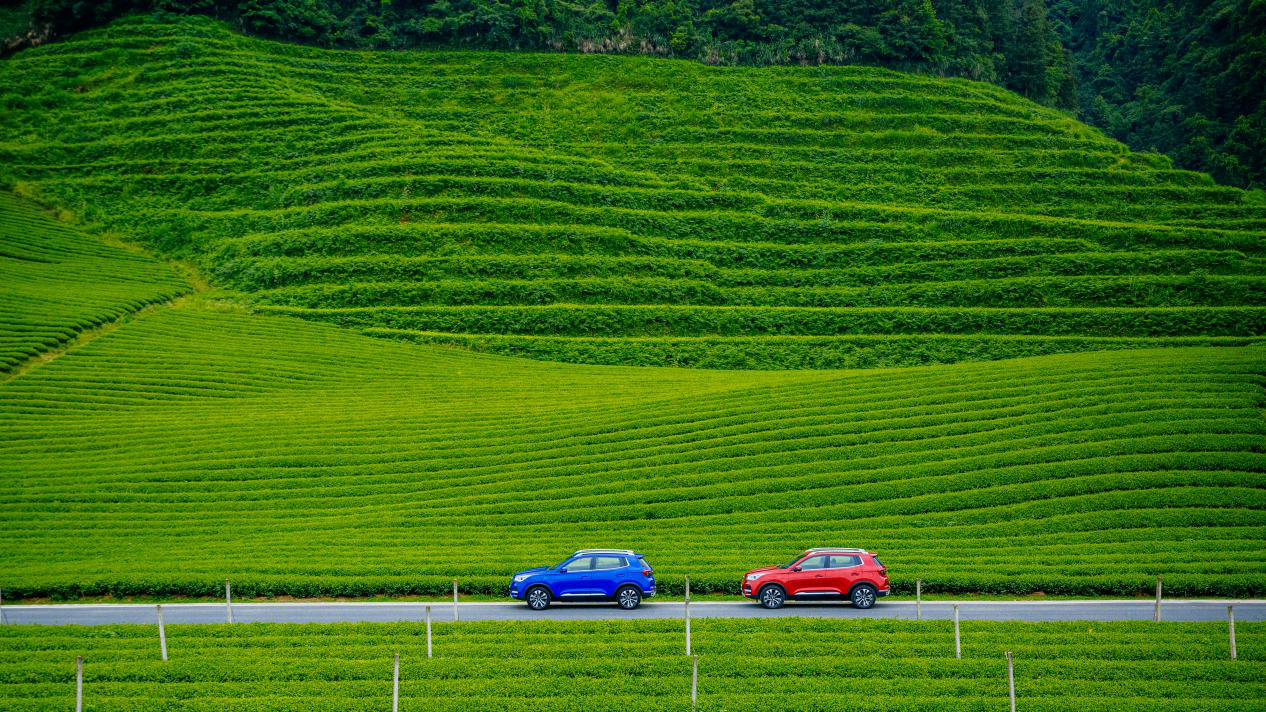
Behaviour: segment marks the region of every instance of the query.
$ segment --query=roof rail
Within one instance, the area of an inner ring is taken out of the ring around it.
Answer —
[[[617,554],[631,556],[636,555],[636,551],[625,549],[582,549],[574,552],[573,556],[584,554]]]
[[[818,547],[816,548],[812,548],[807,551],[812,552],[836,552],[859,553],[869,553],[866,549],[858,548],[828,547]]]

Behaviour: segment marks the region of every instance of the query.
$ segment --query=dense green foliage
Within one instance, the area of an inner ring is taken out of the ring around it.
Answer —
[[[1261,0],[1158,0],[1118,2],[1099,0],[1051,0],[1050,4],[1065,45],[1072,51],[1077,75],[1079,113],[1083,119],[1100,126],[1138,150],[1160,151],[1170,155],[1182,166],[1212,173],[1220,182],[1266,189],[1266,3]]]
[[[355,53],[279,44],[239,35],[203,17],[164,23],[136,17],[0,63],[0,181],[88,222],[196,263],[226,288],[220,297],[154,309],[0,386],[0,586],[7,597],[155,594],[214,595],[228,576],[240,595],[438,594],[458,577],[465,592],[503,593],[508,573],[583,546],[634,546],[647,552],[670,592],[689,574],[697,591],[734,592],[740,572],[811,545],[839,543],[881,550],[902,592],[919,576],[929,591],[1136,595],[1163,574],[1173,595],[1266,594],[1263,395],[1266,205],[1152,154],[1138,154],[1063,115],[988,84],[853,67],[732,68],[650,58],[474,52]],[[183,290],[167,268],[137,259],[132,277],[92,261],[64,265],[76,303],[62,304],[41,261],[4,262],[38,297],[5,318],[66,333]],[[965,362],[1039,355],[1021,360],[865,371],[638,369],[626,364],[785,369]],[[536,363],[434,344],[599,364]],[[44,225],[39,250],[62,245],[68,232]],[[150,290],[121,300],[120,288]]]
[[[683,654],[681,621],[435,623],[432,659],[426,657],[425,628],[417,623],[180,625],[166,625],[170,661],[160,662],[155,626],[58,627],[0,626],[0,706],[13,712],[73,709],[75,656],[83,655],[85,710],[139,712],[151,710],[389,710],[393,654],[400,653],[400,709],[405,710],[690,710],[691,661]],[[1039,711],[1200,712],[1261,710],[1266,691],[1266,623],[1240,623],[1237,627],[1238,660],[1230,661],[1225,623],[1006,623],[965,621],[962,626],[963,658],[953,658],[953,630],[947,621],[818,620],[787,618],[756,620],[695,620],[692,639],[699,658],[698,710],[822,710],[858,709],[951,712],[1008,708],[1005,651],[1013,652],[1018,709]]]
[[[32,206],[0,192],[0,374],[10,371],[26,360],[65,344],[82,331],[108,322],[148,304],[164,301],[189,290],[182,279],[164,264],[143,255],[110,246],[58,222]]]
[[[605,2],[585,6],[532,0],[466,0],[420,3],[331,0],[116,0],[88,3],[71,0],[36,0],[1,12],[6,26],[19,27],[18,18],[28,16],[42,37],[100,25],[126,12],[147,11],[208,14],[230,20],[240,29],[267,37],[333,47],[394,48],[433,46],[532,49],[654,54],[728,64],[868,64],[995,82],[1044,104],[1077,110],[1079,116],[1137,149],[1169,154],[1183,167],[1212,173],[1220,182],[1262,188],[1266,183],[1266,7],[1261,0],[1174,0],[1106,3],[1102,0],[834,0],[823,2],[787,2],[768,0],[682,0],[663,2]]]
[[[0,388],[0,537],[7,541],[0,581],[5,597],[158,594],[216,595],[230,576],[239,595],[443,594],[455,577],[464,591],[502,595],[510,573],[585,546],[629,546],[647,552],[666,591],[679,591],[685,574],[697,591],[734,592],[745,569],[780,562],[807,546],[837,543],[880,550],[900,593],[922,577],[926,591],[1128,596],[1148,592],[1159,574],[1173,596],[1266,594],[1263,387],[1262,347],[1140,350],[893,370],[764,372],[610,367],[538,362],[370,338],[336,327],[283,317],[213,312],[187,306],[157,309]]]
[[[127,12],[150,11],[207,14],[231,21],[237,28],[262,36],[330,47],[397,49],[429,46],[578,51],[693,58],[714,64],[871,64],[996,82],[1045,103],[1072,106],[1072,72],[1041,0],[684,0],[604,0],[586,5],[536,0],[447,0],[426,2],[342,0],[115,0],[87,3],[76,0],[34,0],[32,23],[61,34],[97,26]]]
[[[220,282],[246,292],[261,308],[349,325],[371,333],[570,361],[744,368],[903,365],[1096,349],[1251,340],[1264,334],[1266,204],[1150,154],[1138,154],[1065,116],[990,85],[854,67],[728,68],[649,58],[467,52],[352,53],[277,44],[240,36],[204,18],[165,24],[134,18],[57,45],[30,50],[4,62],[0,147],[4,175],[22,190],[171,254],[189,255]]]
[[[34,0],[31,22],[41,33],[63,34],[102,24],[128,11],[205,13],[227,19],[245,31],[279,39],[333,47],[394,48],[432,46],[654,54],[728,64],[870,64],[994,82],[1047,105],[1076,109],[1079,116],[1139,150],[1166,152],[1183,167],[1212,173],[1221,183],[1266,188],[1266,5],[1262,0],[1155,0],[1120,2],[1097,0],[687,0],[604,2],[582,5],[531,0],[448,0],[432,2],[333,0]]]

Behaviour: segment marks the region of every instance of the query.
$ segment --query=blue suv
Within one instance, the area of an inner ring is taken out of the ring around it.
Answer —
[[[556,566],[546,566],[527,569],[514,574],[510,586],[510,594],[513,598],[524,600],[532,610],[545,610],[553,600],[614,600],[622,609],[631,610],[639,606],[644,596],[653,596],[655,592],[655,581],[652,568],[645,560],[644,555],[630,550],[606,549],[587,549],[578,551]]]

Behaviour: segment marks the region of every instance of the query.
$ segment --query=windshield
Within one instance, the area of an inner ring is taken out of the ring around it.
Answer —
[[[799,554],[786,564],[777,568],[785,569],[789,568],[799,560],[802,558],[803,554]]]

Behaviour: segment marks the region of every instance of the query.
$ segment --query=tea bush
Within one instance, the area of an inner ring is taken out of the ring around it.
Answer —
[[[862,67],[717,67],[651,58],[459,51],[351,53],[245,38],[210,20],[132,17],[57,44],[23,51],[0,66],[0,177],[109,229],[137,237],[165,254],[190,257],[221,285],[243,291],[258,308],[350,326],[368,334],[564,361],[741,368],[820,368],[915,364],[1173,344],[1236,345],[1263,335],[1263,256],[1266,204],[1154,155],[1137,153],[1066,116],[991,85]],[[914,308],[941,311],[914,318]]]

